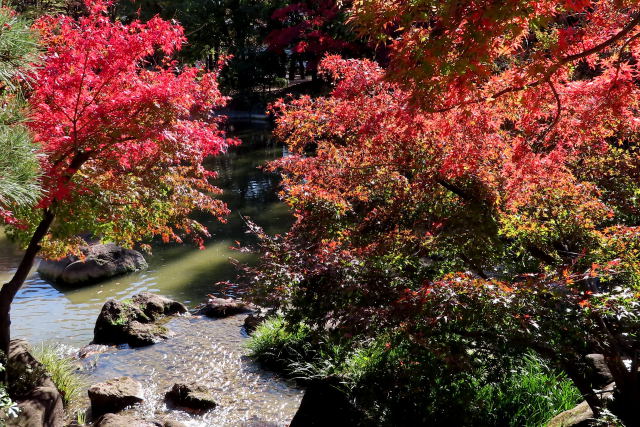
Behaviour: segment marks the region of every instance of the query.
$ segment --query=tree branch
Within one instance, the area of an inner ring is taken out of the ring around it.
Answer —
[[[549,80],[551,76],[557,72],[563,65],[581,59],[599,52],[619,41],[632,31],[640,22],[640,13],[637,13],[635,17],[619,32],[607,40],[591,48],[579,53],[563,57],[557,62],[549,67],[548,71],[544,73],[543,77],[531,83],[523,85],[513,86],[503,89],[491,95],[460,103],[447,107],[429,111],[433,113],[440,113],[449,111],[459,107],[471,105],[485,102],[491,99],[496,99],[506,94],[520,91],[528,88],[535,87]]]

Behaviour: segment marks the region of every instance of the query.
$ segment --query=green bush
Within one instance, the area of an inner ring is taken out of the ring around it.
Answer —
[[[558,413],[573,407],[581,400],[580,393],[566,377],[533,355],[526,355],[518,359],[508,358],[487,364],[453,362],[451,355],[441,359],[411,343],[386,336],[367,342],[363,342],[316,332],[305,326],[290,326],[280,316],[270,319],[257,329],[248,344],[251,357],[271,368],[280,370],[291,377],[306,380],[332,377],[340,379],[344,391],[379,425],[453,425],[542,426]]]

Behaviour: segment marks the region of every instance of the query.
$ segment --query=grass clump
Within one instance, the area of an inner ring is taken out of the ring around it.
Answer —
[[[290,366],[292,362],[304,360],[310,347],[311,332],[309,328],[304,325],[298,325],[292,328],[288,325],[282,317],[275,316],[268,319],[257,327],[248,343],[249,355],[255,360],[270,368],[275,369],[292,372]]]
[[[373,340],[363,341],[332,336],[326,332],[319,333],[304,325],[289,325],[282,317],[273,317],[257,328],[248,344],[251,357],[269,368],[278,370],[291,377],[307,381],[326,378],[339,379],[344,393],[362,409],[376,425],[386,426],[409,425],[470,425],[537,426],[545,425],[555,415],[574,406],[583,398],[566,376],[533,355],[501,360],[491,364],[474,362],[456,366],[405,340],[390,336],[381,336]]]
[[[41,363],[53,382],[61,393],[63,398],[64,406],[71,407],[81,398],[83,391],[86,386],[85,380],[77,373],[77,369],[72,358],[64,355],[57,347],[44,344],[34,349],[34,357]]]
[[[491,384],[482,388],[479,392],[479,397],[491,403],[490,412],[497,415],[496,423],[500,425],[535,427],[544,425],[552,418],[559,413],[572,408],[583,399],[580,393],[565,374],[552,368],[544,361],[532,355],[526,355],[510,375],[506,376],[504,381],[499,384]]]

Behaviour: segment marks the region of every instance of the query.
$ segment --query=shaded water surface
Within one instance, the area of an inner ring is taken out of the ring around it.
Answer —
[[[234,279],[235,270],[228,262],[230,257],[248,261],[243,255],[229,249],[236,241],[247,242],[243,217],[249,217],[271,233],[285,231],[291,221],[289,213],[276,197],[277,178],[258,169],[264,162],[284,156],[283,148],[272,144],[266,131],[246,131],[237,134],[245,142],[227,154],[210,160],[209,167],[219,173],[218,185],[225,190],[223,197],[232,211],[227,223],[222,224],[211,218],[199,217],[213,234],[204,251],[189,245],[155,245],[153,255],[146,257],[149,264],[148,270],[78,289],[59,288],[45,281],[34,271],[16,298],[12,311],[12,336],[27,339],[30,343],[51,342],[77,348],[91,342],[95,320],[104,302],[109,298],[123,299],[143,291],[154,292],[182,302],[192,307],[204,300],[206,294],[237,295],[241,290],[218,286],[216,282]],[[194,317],[173,319],[168,325],[177,335],[165,342],[141,349],[122,349],[108,352],[91,361],[93,368],[85,371],[89,381],[94,382],[125,375],[134,377],[144,383],[148,401],[140,410],[146,415],[165,412],[161,397],[174,382],[197,379],[213,389],[220,405],[206,416],[193,416],[173,411],[170,418],[183,420],[194,426],[255,425],[286,425],[299,405],[301,392],[279,379],[261,370],[244,357],[246,337],[241,328],[243,316],[220,320],[211,320]],[[9,278],[19,259],[20,252],[0,235],[0,284]]]

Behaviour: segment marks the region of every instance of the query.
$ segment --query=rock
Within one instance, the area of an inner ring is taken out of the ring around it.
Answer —
[[[187,427],[186,424],[183,423],[175,420],[165,420],[163,424],[163,427]]]
[[[183,304],[158,295],[145,292],[134,296],[129,300],[122,301],[109,300],[103,306],[95,325],[93,344],[110,344],[114,345],[125,344],[135,347],[150,345],[167,338],[170,334],[167,328],[153,323],[165,316],[187,313],[187,309]]]
[[[91,356],[97,355],[106,352],[111,348],[109,346],[100,344],[90,344],[83,347],[78,351],[77,356],[80,359],[85,359]]]
[[[583,401],[575,407],[569,410],[563,412],[552,418],[547,425],[547,427],[588,427],[592,425],[593,417],[593,412],[587,402]],[[601,389],[600,397],[605,403],[605,405],[610,402],[613,396],[613,391],[615,387],[615,383],[611,383]]]
[[[142,254],[136,251],[120,247],[114,244],[97,244],[81,248],[82,257],[72,255],[59,260],[41,260],[38,270],[41,276],[57,283],[69,285],[79,285],[87,283],[93,283],[113,277],[147,268],[147,264]]]
[[[251,335],[257,328],[261,324],[267,320],[268,313],[260,311],[262,312],[253,313],[246,317],[244,321],[244,328],[247,334]]]
[[[206,304],[197,311],[196,314],[203,315],[212,318],[222,318],[245,313],[251,312],[255,307],[240,300],[219,298],[215,297],[210,297]]]
[[[91,404],[92,415],[95,417],[107,413],[115,413],[121,411],[127,407],[143,402],[142,385],[138,382],[128,377],[114,379],[101,383],[95,384],[89,388],[88,393]]]
[[[291,422],[290,427],[334,426],[349,425],[366,425],[365,418],[348,399],[346,395],[336,387],[337,380],[327,379],[329,380],[313,382],[307,389],[304,395],[299,408]]]
[[[603,354],[589,354],[585,357],[588,367],[589,378],[592,388],[596,389],[600,389],[613,381],[613,377],[607,365]]]
[[[209,390],[205,387],[196,384],[176,383],[165,395],[165,400],[173,406],[205,411],[207,410],[214,409],[217,405]]]
[[[183,304],[159,295],[147,292],[142,292],[142,293],[135,295],[132,299],[134,305],[138,306],[149,319],[153,320],[157,320],[159,317],[180,314],[184,314],[188,312],[187,308]]]
[[[54,387],[37,387],[26,397],[18,401],[19,414],[16,420],[8,420],[7,425],[11,426],[30,427],[60,427],[64,425],[64,414],[62,394]]]
[[[157,422],[149,421],[144,420],[133,416],[109,413],[104,415],[100,418],[94,423],[94,427],[163,427],[163,424]]]
[[[150,320],[140,308],[130,303],[112,300],[108,300],[103,306],[96,322],[94,330],[94,344],[121,344],[128,343],[129,337],[127,330],[128,324],[133,321],[139,321],[147,322]]]
[[[29,379],[34,382],[24,389],[15,397],[20,411],[18,418],[12,421],[7,425],[15,425],[25,427],[60,427],[64,425],[64,411],[62,395],[48,376],[43,366],[31,355],[28,344],[22,340],[11,340],[7,372],[10,379],[19,377],[26,371],[32,374]]]
[[[133,321],[126,325],[125,332],[127,335],[127,343],[132,347],[140,347],[154,344],[168,338],[169,336],[169,330],[165,327],[150,323],[141,323],[137,321]]]
[[[586,401],[584,401],[571,410],[565,411],[554,417],[547,425],[547,427],[588,427],[593,417],[593,413]]]

